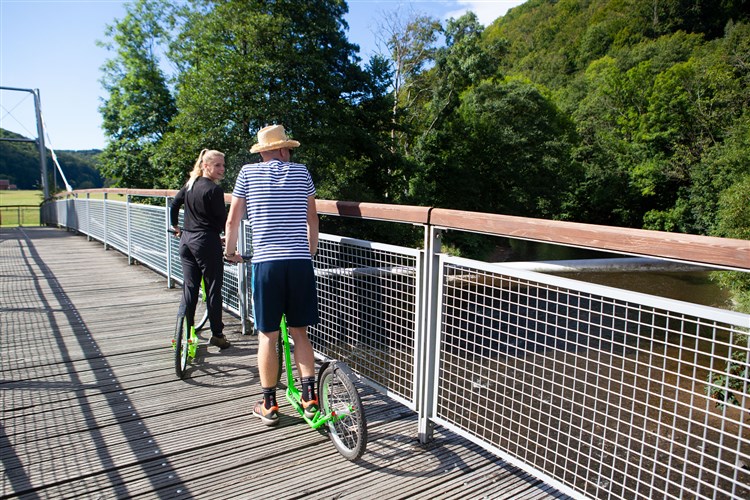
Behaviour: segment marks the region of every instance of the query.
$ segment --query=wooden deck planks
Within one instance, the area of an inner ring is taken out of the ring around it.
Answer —
[[[125,256],[68,232],[50,228],[24,228],[0,232],[0,344],[2,412],[0,419],[0,457],[5,471],[0,497],[57,498],[299,498],[309,496],[324,498],[559,498],[560,494],[473,444],[438,426],[433,442],[423,446],[416,441],[417,416],[407,408],[364,386],[360,387],[367,412],[370,442],[362,461],[353,464],[340,457],[324,433],[310,430],[292,411],[279,391],[282,419],[278,428],[266,428],[252,416],[252,405],[260,393],[255,357],[257,345],[255,337],[241,335],[239,320],[225,312],[226,331],[234,347],[223,352],[203,345],[197,361],[184,382],[175,377],[170,340],[181,291],[167,288],[165,278],[141,266],[129,265]]]

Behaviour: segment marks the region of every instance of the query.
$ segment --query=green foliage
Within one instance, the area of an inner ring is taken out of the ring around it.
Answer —
[[[740,239],[750,240],[750,171],[737,182],[723,191],[718,201],[717,222],[714,234],[718,236]],[[750,273],[734,272],[718,272],[713,274],[718,283],[732,292],[733,299],[736,305],[736,309],[750,313]]]
[[[41,178],[39,154],[36,144],[17,142],[0,141],[0,178],[8,179],[11,184],[16,184],[19,189],[41,189]],[[3,137],[18,138],[22,138],[22,136],[0,128]]]
[[[583,79],[572,80],[569,93],[580,98],[576,107],[575,98],[565,97],[566,90],[558,91],[572,112],[582,141],[575,154],[587,170],[587,178],[614,179],[627,196],[618,196],[617,207],[608,202],[606,211],[597,215],[582,199],[582,192],[575,197],[579,205],[573,209],[573,218],[595,222],[609,222],[605,212],[617,209],[620,225],[675,231],[706,233],[710,228],[708,222],[715,219],[716,196],[736,174],[726,170],[719,180],[709,173],[717,171],[715,161],[726,162],[721,157],[731,150],[747,156],[747,144],[727,149],[726,141],[736,136],[748,104],[747,86],[727,57],[727,45],[742,47],[736,35],[737,27],[731,27],[727,38],[704,42],[702,35],[675,32],[652,40],[644,40],[631,47],[620,47],[588,66]],[[597,182],[587,187],[606,191],[593,197],[603,200],[607,198],[608,182]],[[605,164],[611,165],[607,171],[600,167]]]
[[[419,116],[420,89],[425,87],[423,80],[427,68],[434,63],[437,47],[437,40],[443,29],[439,21],[431,17],[412,14],[404,20],[398,11],[384,20],[386,33],[386,45],[389,52],[388,68],[391,79],[393,105],[392,110],[391,151],[409,155],[409,141],[414,125],[414,117]]]
[[[570,160],[571,125],[540,90],[529,82],[517,79],[500,79],[492,63],[502,52],[502,44],[484,44],[483,31],[473,14],[468,14],[459,19],[450,21],[445,29],[446,47],[437,52],[434,68],[422,82],[424,99],[422,109],[413,129],[414,141],[410,151],[416,168],[410,182],[410,198],[414,203],[476,211],[553,217],[560,211],[569,183],[574,181],[575,175],[560,175],[561,172],[573,173]],[[483,251],[465,237],[460,244],[473,255]]]
[[[718,221],[717,220],[716,234],[721,236],[733,238],[750,240],[750,173],[749,173],[725,190],[722,194],[719,200]]]
[[[128,173],[140,176],[140,182],[175,188],[184,182],[200,150],[204,148],[218,149],[226,153],[227,169],[224,186],[228,191],[241,165],[258,159],[248,153],[258,130],[269,123],[283,123],[290,134],[303,145],[295,151],[295,160],[308,164],[320,191],[334,196],[356,190],[362,196],[382,200],[391,187],[392,177],[385,176],[380,165],[392,159],[384,152],[389,108],[384,82],[388,77],[383,60],[375,60],[364,70],[359,65],[354,46],[346,40],[344,16],[348,8],[341,0],[318,2],[313,10],[306,2],[288,0],[270,3],[261,1],[191,2],[183,8],[173,10],[168,29],[174,38],[165,54],[177,70],[174,79],[176,111],[161,135],[155,134],[152,148],[129,138],[115,147],[123,155],[122,162],[110,161],[123,183],[139,182]],[[148,60],[144,47],[139,47],[140,60]],[[153,89],[162,88],[155,79]]]
[[[716,399],[716,407],[721,408],[728,403],[739,406],[741,403],[736,393],[744,393],[748,392],[748,378],[750,378],[750,365],[748,362],[748,336],[745,334],[739,334],[730,348],[731,354],[731,360],[727,362],[725,371],[721,373],[711,372],[708,376],[708,384],[705,389],[707,395]]]
[[[104,46],[117,55],[105,63],[101,82],[108,93],[108,97],[100,108],[103,119],[103,127],[109,140],[101,157],[101,172],[112,180],[115,186],[148,188],[161,187],[159,180],[162,174],[151,161],[159,140],[170,130],[172,118],[176,112],[174,99],[167,85],[166,78],[159,66],[159,59],[156,55],[158,43],[168,36],[163,26],[165,14],[170,11],[168,3],[160,0],[140,0],[126,6],[126,16],[107,28],[107,35],[111,41]]]
[[[200,149],[210,147],[227,153],[226,191],[242,164],[256,159],[248,153],[260,126],[281,122],[302,145],[293,156],[310,167],[321,198],[415,204],[704,234],[725,233],[728,222],[741,229],[750,226],[744,219],[732,219],[730,203],[748,173],[750,153],[750,29],[747,0],[527,0],[484,30],[472,13],[442,24],[424,15],[393,20],[385,39],[389,58],[375,56],[364,68],[346,34],[344,0],[316,2],[284,1],[195,0],[176,7],[162,0],[142,0],[128,6],[128,14],[108,32],[115,57],[105,68],[105,87],[111,95],[102,109],[110,142],[103,156],[106,174],[122,185],[175,188],[183,183]],[[468,240],[452,242],[458,252],[478,254],[486,250]],[[174,69],[174,75],[162,75],[160,54]]]

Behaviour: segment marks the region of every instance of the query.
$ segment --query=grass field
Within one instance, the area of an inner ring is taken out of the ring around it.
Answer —
[[[0,192],[0,226],[4,227],[29,226],[36,226],[40,225],[39,206],[43,199],[42,191],[37,190],[5,190]]]
[[[0,192],[0,206],[31,205],[39,205],[43,199],[42,191],[38,190],[5,190]]]

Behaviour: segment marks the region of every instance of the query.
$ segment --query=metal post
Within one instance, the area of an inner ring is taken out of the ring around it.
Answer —
[[[91,233],[91,227],[90,204],[90,193],[86,193],[86,213],[87,229],[86,233],[87,237],[87,241],[91,241],[92,240]]]
[[[44,131],[41,111],[40,96],[38,88],[33,91],[35,107],[37,123],[37,132],[38,136],[37,143],[40,156],[41,178],[44,200],[48,200],[50,196],[48,183],[46,157],[46,149],[44,141]]]
[[[126,222],[127,244],[127,252],[128,264],[132,266],[133,262],[131,244],[132,239],[131,236],[131,219],[130,215],[131,209],[131,195],[128,194],[126,198]]]
[[[107,206],[108,194],[105,192],[103,196],[103,233],[104,231],[103,240],[103,245],[105,252],[108,248],[107,239]]]
[[[424,245],[425,251],[423,285],[423,326],[422,334],[418,340],[418,395],[417,404],[419,441],[424,444],[432,440],[434,425],[431,419],[434,415],[435,371],[437,364],[436,358],[439,284],[441,239],[441,230],[426,224]]]
[[[72,193],[72,215],[74,219],[75,223],[75,230],[76,234],[81,234],[81,225],[78,210],[79,210],[78,197],[78,193]],[[53,177],[54,175],[55,169],[53,169]],[[56,191],[56,182],[55,184],[55,193]]]
[[[166,198],[166,225],[167,231],[165,231],[166,239],[166,263],[167,285],[169,289],[174,288],[174,280],[172,276],[172,266],[171,243],[172,234],[168,231],[171,229],[170,218],[170,199],[171,199],[168,195]]]
[[[243,263],[238,266],[238,279],[239,301],[239,310],[242,327],[242,334],[246,335],[253,333],[248,331],[249,324],[248,313],[248,297],[247,274],[247,264]],[[246,227],[243,220],[239,225],[237,248],[237,252],[241,255],[247,254],[246,247]]]

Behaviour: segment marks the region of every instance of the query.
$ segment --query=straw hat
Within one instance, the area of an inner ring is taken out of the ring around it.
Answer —
[[[258,131],[258,143],[252,146],[250,150],[251,153],[256,153],[264,151],[274,150],[284,148],[295,148],[300,146],[300,142],[289,139],[282,125],[271,125],[265,127]]]

